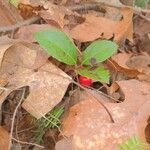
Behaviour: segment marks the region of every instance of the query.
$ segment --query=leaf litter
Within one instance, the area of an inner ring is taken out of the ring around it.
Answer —
[[[26,100],[23,102],[22,107],[32,114],[34,117],[39,118],[46,114],[48,112],[57,104],[61,101],[69,83],[70,83],[71,78],[69,77],[64,73],[52,64],[47,62],[41,67],[36,71],[34,71],[35,67],[34,69],[35,59],[37,62],[36,56],[37,50],[36,52],[33,48],[32,50],[20,44],[17,45],[14,45],[14,47],[9,49],[5,52],[1,66],[0,75],[1,73],[1,78],[5,78],[8,83],[7,87],[8,87],[7,93],[4,92],[4,93],[0,96],[5,98],[7,94],[8,93],[12,92],[14,90],[25,86],[29,86],[30,90],[30,93]],[[70,80],[66,79],[65,78],[70,78],[68,79]],[[61,82],[64,81],[66,82]]]
[[[149,116],[150,110],[148,109],[150,104],[149,100],[150,96],[149,93],[150,89],[150,85],[146,83],[142,83],[138,81],[134,80],[130,80],[126,81],[121,81],[117,82],[123,91],[125,95],[125,101],[121,103],[115,103],[117,104],[107,102],[104,98],[99,95],[96,95],[105,103],[111,112],[114,117],[115,123],[111,124],[107,114],[97,101],[88,96],[84,91],[81,95],[82,101],[79,103],[71,107],[69,114],[65,119],[64,118],[62,131],[64,135],[68,137],[72,137],[73,149],[111,149],[116,149],[118,143],[120,143],[124,140],[133,135],[136,134],[144,139],[145,137],[143,128],[144,129],[147,123],[147,120]],[[109,144],[111,141],[111,145]]]
[[[127,39],[134,44],[134,47],[139,53],[135,53],[130,51],[133,47],[129,47],[129,53],[123,52],[124,48],[122,46],[120,52],[105,62],[106,67],[109,69],[111,77],[111,85],[103,85],[107,90],[108,96],[113,96],[113,94],[119,92],[119,96],[124,97],[124,101],[119,103],[114,103],[105,97],[97,93],[95,89],[91,91],[100,101],[106,105],[114,119],[116,123],[111,123],[109,116],[106,111],[95,98],[90,96],[84,91],[80,90],[79,93],[74,96],[74,100],[71,101],[72,104],[68,112],[66,111],[62,121],[62,127],[60,133],[61,140],[54,140],[56,144],[55,148],[56,150],[69,148],[67,150],[76,149],[116,149],[119,143],[126,141],[130,137],[134,135],[138,136],[144,141],[149,141],[149,124],[148,120],[150,112],[149,109],[150,105],[149,101],[150,97],[149,74],[149,33],[149,22],[145,21],[138,17],[136,21],[133,20],[133,10],[128,8],[123,8],[124,6],[120,1],[116,0],[110,1],[112,2],[99,0],[94,2],[102,2],[121,7],[123,7],[118,9],[105,6],[103,10],[107,10],[104,16],[99,16],[100,13],[96,10],[88,10],[80,9],[80,11],[71,11],[76,7],[70,6],[66,9],[68,3],[77,3],[80,5],[81,1],[61,1],[67,5],[64,6],[56,5],[49,2],[29,0],[19,0],[20,5],[19,11],[23,18],[27,19],[38,14],[43,19],[32,25],[22,26],[18,29],[17,33],[13,31],[11,34],[15,39],[5,37],[0,39],[0,64],[0,76],[1,96],[0,94],[1,107],[6,105],[5,103],[12,92],[23,87],[29,86],[29,93],[24,101],[23,100],[22,106],[27,112],[37,118],[41,118],[61,102],[67,101],[70,97],[73,90],[67,89],[72,80],[73,79],[57,67],[60,67],[51,63],[56,60],[49,61],[48,56],[35,42],[33,36],[35,32],[54,27],[65,31],[67,34],[81,45],[85,42],[91,42],[100,39],[112,39],[121,45],[126,46],[124,41]],[[0,139],[0,147],[6,147],[11,143],[8,143],[9,139],[9,133],[2,128],[0,131],[5,138]],[[21,122],[26,122],[25,119],[21,118]],[[62,64],[63,68],[68,68],[63,64]],[[46,140],[48,144],[51,141]],[[116,95],[117,102],[119,99]],[[20,17],[16,18],[20,21]],[[82,19],[81,22],[77,19]],[[93,86],[100,83],[95,83]],[[25,125],[20,128],[25,128]],[[22,139],[27,140],[27,138],[23,138]],[[1,21],[0,24],[4,25]],[[23,136],[29,137],[24,134]],[[65,94],[67,90],[67,96]],[[67,105],[65,102],[63,105]],[[135,34],[133,38],[133,33]]]

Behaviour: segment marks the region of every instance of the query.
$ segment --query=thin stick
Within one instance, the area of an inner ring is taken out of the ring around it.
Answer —
[[[114,102],[120,102],[120,101],[114,98],[109,95],[106,94],[101,91],[98,90],[100,89],[97,90],[92,87],[88,87],[93,90],[99,94],[100,94],[106,97],[107,98],[108,98]],[[103,87],[104,87],[104,86],[103,85]]]
[[[137,12],[138,13],[134,13],[143,19],[149,22],[150,22],[150,18],[143,15]]]
[[[20,100],[18,104],[15,109],[14,113],[13,114],[11,126],[10,136],[9,141],[9,145],[8,150],[11,150],[11,148],[12,142],[11,144],[12,140],[13,135],[12,137],[13,134],[14,126],[15,119],[18,109],[19,108],[21,104],[24,99],[25,91],[25,89],[23,89],[23,92]]]
[[[23,144],[35,146],[43,149],[44,147],[40,145],[34,143],[21,141],[17,139],[16,140],[13,136],[12,139],[13,140],[21,144]]]
[[[150,13],[150,10],[146,9],[139,8],[130,6],[128,6],[121,4],[115,4],[104,2],[94,2],[96,3],[91,3],[81,4],[77,5],[69,6],[69,10],[70,9],[73,11],[77,11],[82,10],[86,9],[84,10],[92,9],[96,8],[100,6],[107,6],[117,8],[127,8],[131,9],[136,12],[141,12]]]
[[[1,26],[0,28],[0,32],[6,32],[10,31],[15,30],[20,27],[23,26],[25,26],[33,23],[39,20],[41,17],[37,16],[36,16],[34,17],[33,17],[29,19],[19,22],[13,25],[5,26]]]

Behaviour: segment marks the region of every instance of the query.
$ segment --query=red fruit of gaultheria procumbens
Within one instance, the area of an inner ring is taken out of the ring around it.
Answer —
[[[79,83],[84,86],[91,86],[93,82],[92,79],[87,78],[83,76],[79,76]]]

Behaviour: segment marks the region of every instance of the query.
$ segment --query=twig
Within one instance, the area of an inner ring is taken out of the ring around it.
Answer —
[[[10,136],[9,141],[9,145],[8,150],[11,150],[11,148],[12,142],[11,144],[13,135],[14,125],[15,119],[17,112],[17,111],[21,104],[24,99],[25,91],[25,89],[23,89],[23,92],[20,100],[18,104],[15,109],[14,113],[13,114],[11,126]]]
[[[147,17],[141,14],[141,12],[148,13],[150,13],[150,10],[146,9],[139,8],[130,6],[128,6],[121,4],[119,5],[111,4],[104,2],[99,2],[95,3],[92,3],[82,4],[71,6],[69,6],[70,10],[74,11],[85,10],[96,9],[98,7],[106,6],[110,7],[119,8],[128,8],[133,10],[135,14],[140,16],[142,18],[150,22],[150,18]]]
[[[138,13],[134,13],[143,19],[149,22],[150,22],[150,18],[143,15],[137,12]]]
[[[88,9],[92,9],[102,6],[107,6],[117,8],[127,8],[131,9],[136,12],[141,12],[150,13],[150,10],[146,9],[139,8],[125,5],[122,4],[118,5],[120,4],[115,4],[104,2],[96,2],[94,3],[90,3],[82,4],[71,6],[69,6],[69,10],[70,9],[73,11],[77,11],[82,10],[86,9],[84,10]]]
[[[98,90],[100,89],[97,90],[92,87],[89,88],[94,91],[95,91],[95,92],[104,96],[107,98],[108,98],[114,102],[120,102],[120,101],[114,98],[109,95],[106,94],[101,91]]]
[[[6,32],[10,31],[15,30],[20,27],[23,26],[31,24],[39,20],[41,17],[37,16],[33,17],[29,19],[19,22],[17,24],[6,26],[1,26],[0,28],[0,32]]]
[[[16,140],[13,136],[12,139],[13,140],[21,144],[23,144],[35,146],[43,149],[44,147],[40,145],[34,143],[21,141],[17,139]]]

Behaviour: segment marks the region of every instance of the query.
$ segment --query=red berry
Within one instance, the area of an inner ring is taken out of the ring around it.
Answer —
[[[91,86],[93,81],[92,80],[92,79],[87,78],[83,76],[79,76],[79,83],[84,86]]]

